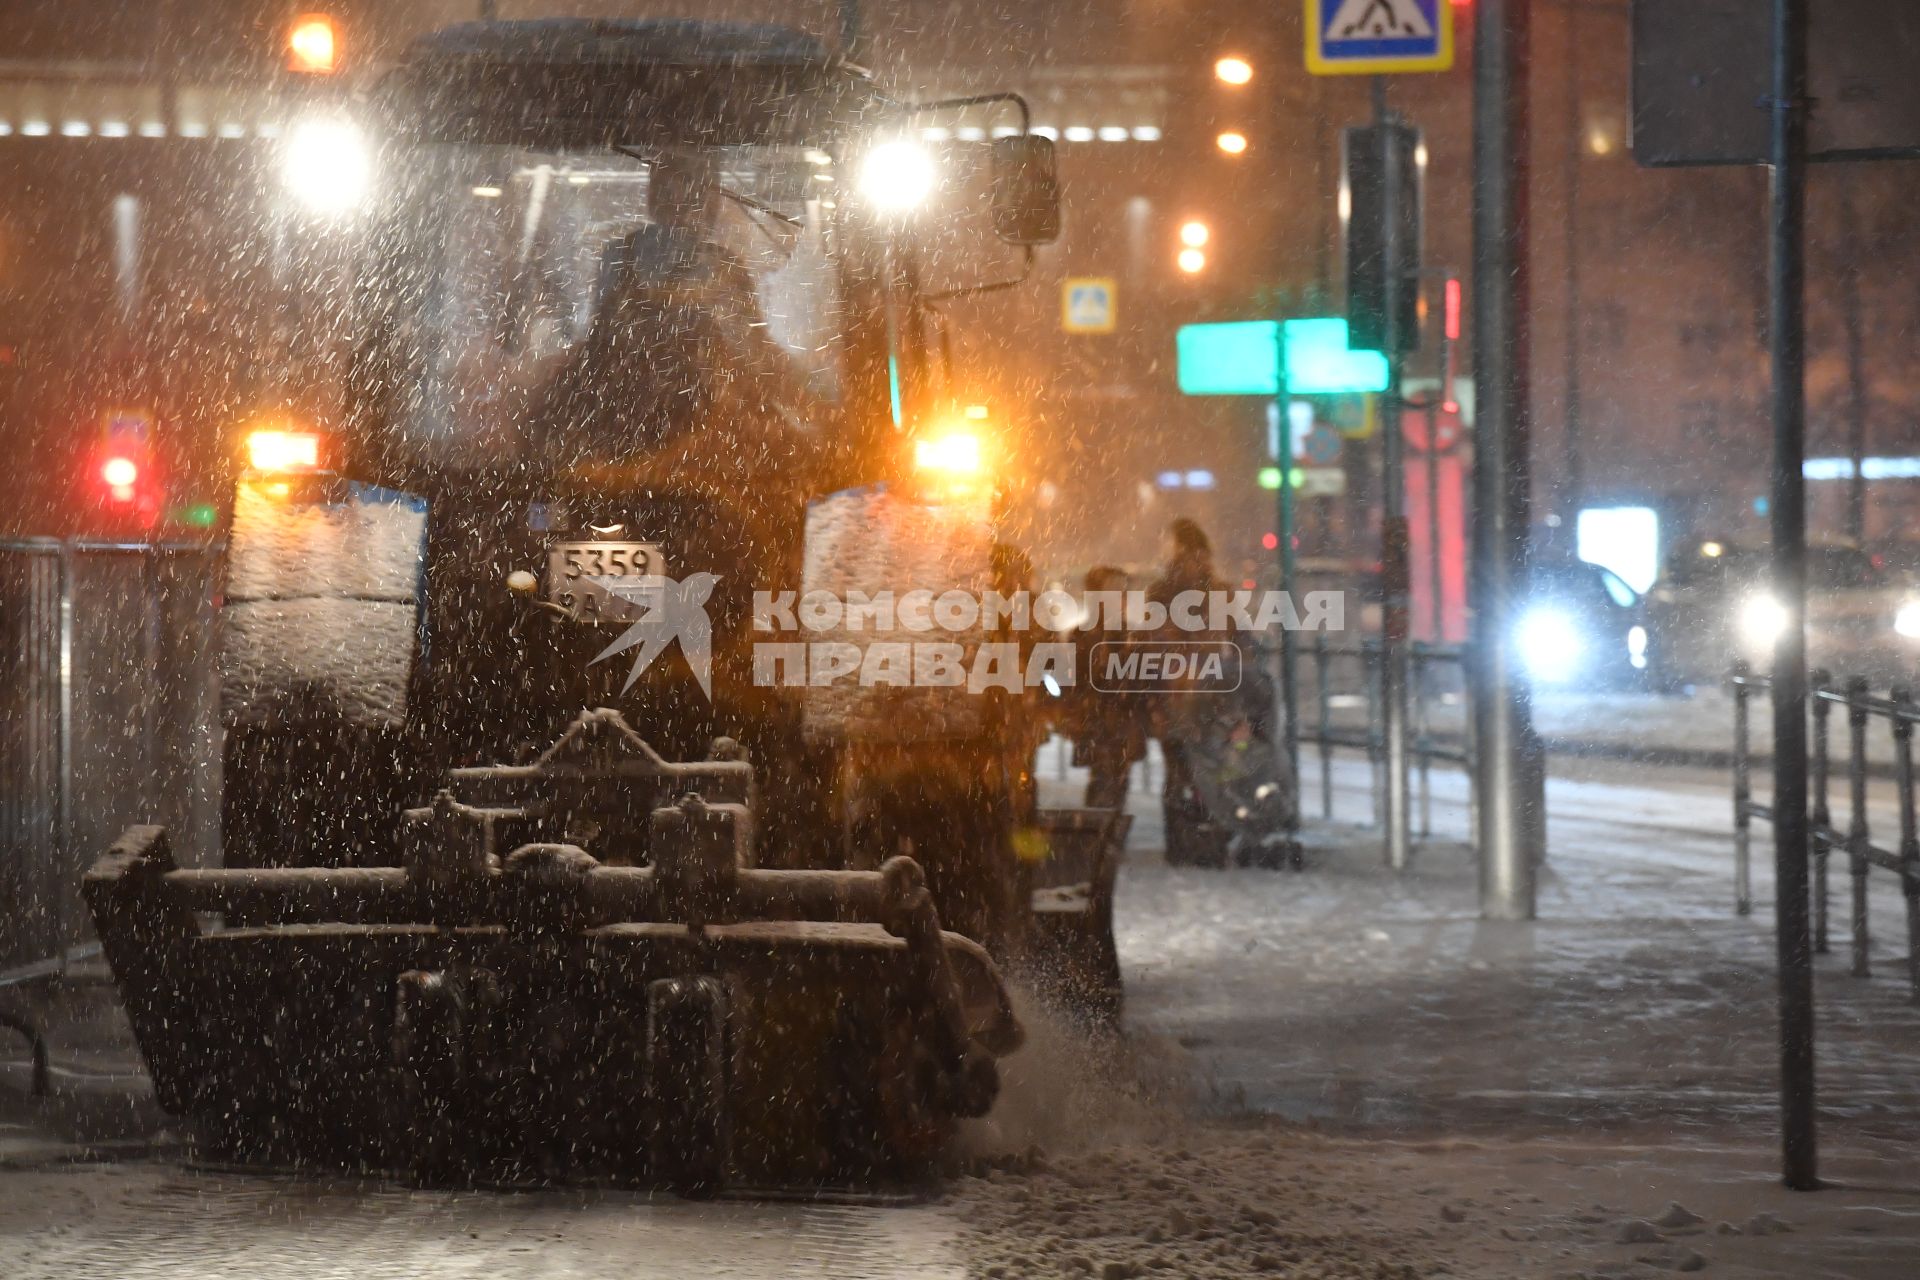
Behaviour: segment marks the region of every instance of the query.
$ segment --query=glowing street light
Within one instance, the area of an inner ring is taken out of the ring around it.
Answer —
[[[1248,149],[1249,143],[1247,137],[1238,131],[1228,130],[1216,135],[1216,146],[1223,153],[1236,156],[1242,154]]]
[[[1229,55],[1219,58],[1214,65],[1215,76],[1222,83],[1233,86],[1241,86],[1249,83],[1253,77],[1253,66],[1244,58]]]
[[[1210,239],[1210,229],[1207,223],[1197,219],[1184,222],[1179,229],[1179,239],[1183,245],[1196,249],[1204,247]]]
[[[1176,264],[1181,271],[1188,275],[1196,275],[1205,269],[1207,257],[1201,249],[1189,246],[1181,250],[1176,257]]]

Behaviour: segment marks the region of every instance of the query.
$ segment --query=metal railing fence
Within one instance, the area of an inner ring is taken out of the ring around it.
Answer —
[[[216,550],[204,544],[126,543],[74,539],[0,538],[0,922],[0,969],[64,957],[89,936],[77,892],[84,865],[129,823],[160,820],[169,826],[190,858],[208,855],[217,841],[218,733],[211,668]]]
[[[1896,688],[1884,696],[1872,693],[1866,679],[1855,676],[1837,684],[1829,672],[1817,669],[1810,677],[1809,821],[1814,951],[1829,953],[1830,861],[1836,851],[1848,861],[1849,881],[1850,973],[1859,978],[1871,976],[1869,900],[1870,874],[1876,867],[1897,877],[1904,897],[1907,935],[1907,976],[1912,999],[1920,1004],[1920,814],[1916,807],[1913,731],[1920,722],[1920,704],[1909,690]],[[1734,702],[1734,833],[1736,910],[1744,916],[1752,911],[1751,852],[1753,821],[1773,821],[1773,806],[1753,797],[1750,705],[1755,693],[1770,691],[1772,681],[1739,662],[1728,679]],[[1892,752],[1891,779],[1896,793],[1898,834],[1894,845],[1875,843],[1869,812],[1869,778],[1878,772],[1871,758],[1870,735],[1877,723],[1887,733]],[[1843,711],[1847,737],[1845,827],[1836,827],[1830,793],[1833,770],[1832,727],[1835,710]]]
[[[1299,716],[1298,739],[1303,747],[1312,747],[1318,763],[1320,811],[1324,819],[1334,816],[1333,760],[1336,750],[1358,751],[1367,757],[1373,774],[1371,823],[1381,824],[1387,768],[1383,694],[1384,645],[1378,637],[1365,637],[1358,645],[1330,643],[1325,632],[1311,632],[1297,654],[1313,696]],[[1408,692],[1412,733],[1408,754],[1414,776],[1418,834],[1423,840],[1432,836],[1432,770],[1435,762],[1454,765],[1472,773],[1473,748],[1470,717],[1465,706],[1466,671],[1462,648],[1415,642],[1410,648]],[[1363,709],[1362,716],[1343,715],[1357,700]]]

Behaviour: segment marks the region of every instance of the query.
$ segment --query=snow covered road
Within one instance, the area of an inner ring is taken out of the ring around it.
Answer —
[[[1336,766],[1337,824],[1313,823],[1304,873],[1171,869],[1160,859],[1157,804],[1135,791],[1136,839],[1120,881],[1116,923],[1128,984],[1128,1035],[1109,1039],[1033,1008],[1031,1046],[1009,1061],[1007,1091],[995,1115],[971,1131],[954,1179],[937,1202],[894,1205],[689,1202],[608,1192],[420,1192],[388,1184],[196,1169],[176,1151],[101,1161],[35,1134],[31,1112],[0,1114],[0,1276],[17,1277],[353,1276],[762,1277],[1288,1276],[1343,1280],[1414,1276],[1642,1278],[1698,1269],[1720,1277],[1910,1279],[1920,1268],[1920,1012],[1907,1002],[1900,898],[1884,875],[1874,882],[1875,977],[1848,977],[1841,933],[1819,965],[1824,1172],[1839,1185],[1812,1196],[1785,1192],[1775,1178],[1771,908],[1765,828],[1756,841],[1754,916],[1734,915],[1726,781],[1721,772],[1557,759],[1539,922],[1494,926],[1477,920],[1462,779],[1435,773],[1434,839],[1400,878],[1381,867],[1376,836],[1353,824],[1367,813],[1369,774],[1358,760]],[[1047,756],[1040,769],[1049,801],[1069,801],[1080,778]]]

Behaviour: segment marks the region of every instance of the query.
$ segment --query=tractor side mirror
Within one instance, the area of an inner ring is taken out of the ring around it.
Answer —
[[[991,153],[991,208],[994,231],[1001,240],[1014,245],[1031,246],[1053,243],[1061,230],[1061,213],[1054,144],[1049,138],[1030,133],[994,140]]]

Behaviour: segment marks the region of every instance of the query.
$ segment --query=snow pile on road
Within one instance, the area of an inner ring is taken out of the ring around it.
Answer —
[[[1205,1279],[1269,1274],[1313,1275],[1325,1280],[1385,1280],[1429,1274],[1435,1258],[1420,1242],[1401,1239],[1369,1218],[1369,1209],[1328,1186],[1340,1180],[1327,1169],[1306,1170],[1271,1133],[1221,1125],[1219,1102],[1189,1056],[1172,1040],[1095,1030],[1038,1001],[1022,999],[1020,1013],[1029,1037],[1021,1051],[1003,1063],[1004,1091],[992,1115],[963,1134],[966,1176],[955,1184],[957,1217],[967,1225],[962,1249],[973,1277],[1090,1276],[1108,1280],[1154,1274]]]
[[[1266,1131],[1195,1130],[1182,1140],[1125,1143],[1076,1155],[1049,1157],[1043,1154],[992,1167],[956,1188],[958,1215],[969,1224],[965,1241],[970,1275],[989,1278],[1079,1274],[1114,1280],[1151,1274],[1209,1280],[1264,1275],[1313,1276],[1325,1280],[1389,1280],[1434,1274],[1444,1263],[1431,1241],[1377,1219],[1374,1204],[1333,1169],[1297,1160],[1291,1144]]]

